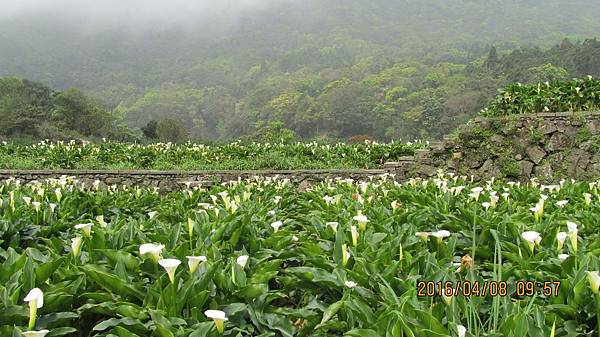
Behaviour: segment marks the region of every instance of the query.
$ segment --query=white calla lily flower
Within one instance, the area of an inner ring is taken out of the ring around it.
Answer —
[[[556,236],[557,240],[557,246],[558,250],[562,249],[563,246],[566,239],[568,235],[566,232],[558,232]]]
[[[538,201],[538,202],[535,206],[535,207],[529,209],[534,213],[534,217],[536,221],[539,221],[543,215],[544,211],[544,198],[543,198]],[[544,197],[544,195],[541,196]]]
[[[351,281],[345,281],[345,286],[351,289],[356,287],[358,285],[355,282]]]
[[[226,316],[225,312],[218,310],[208,310],[204,312],[206,316],[214,321],[217,330],[221,335],[224,331],[224,322],[228,321],[228,319]]]
[[[188,234],[190,237],[191,238],[193,237],[193,233],[194,227],[196,223],[193,219],[189,218],[187,220]]]
[[[355,246],[356,247],[358,243],[359,233],[356,226],[352,225],[351,228],[351,234],[353,246]]]
[[[151,220],[159,213],[156,211],[150,211],[152,212],[148,212],[147,214],[150,220]]]
[[[438,239],[438,241],[444,240],[443,239],[448,237],[452,234],[449,231],[445,230],[438,230],[440,231],[433,232],[430,234]]]
[[[161,244],[157,245],[158,244],[147,243],[149,244],[142,244],[139,248],[140,255],[144,255],[149,254],[152,256],[154,261],[156,262],[160,259],[160,255],[165,246]]]
[[[559,254],[558,257],[558,259],[562,261],[566,260],[569,256],[569,254]]]
[[[426,241],[427,241],[429,237],[432,233],[428,232],[416,232],[415,235],[416,236],[420,238],[421,240]]]
[[[584,199],[585,202],[587,206],[591,205],[592,199],[592,194],[588,193],[583,193]]]
[[[471,194],[470,192],[469,197],[473,199],[477,202],[478,201],[480,196],[484,189],[481,187],[476,187],[471,189]]]
[[[83,237],[79,236],[76,237],[71,239],[71,247],[74,257],[78,257],[81,251],[81,247],[83,242]]]
[[[42,290],[38,288],[34,288],[29,291],[29,292],[25,298],[24,301],[29,303],[31,306],[32,304],[37,308],[42,308],[44,303],[44,298]]]
[[[82,224],[79,224],[75,225],[75,229],[81,230],[83,232],[84,236],[89,237],[91,236],[91,229],[93,225],[92,223],[86,223]]]
[[[348,252],[347,246],[348,245],[344,244],[342,246],[342,265],[345,266],[346,266],[348,261],[349,261],[350,255],[351,257],[349,250]]]
[[[98,215],[96,218],[96,220],[100,226],[101,228],[105,228],[109,225],[105,222],[103,215]]]
[[[213,205],[208,203],[206,203],[200,202],[202,203],[198,203],[198,206],[203,208],[205,209],[209,209],[213,207]]]
[[[23,336],[26,337],[45,337],[50,331],[45,329],[44,330],[34,331],[28,331],[22,332]]]
[[[188,265],[190,272],[190,273],[194,273],[197,269],[200,263],[202,262],[206,262],[207,260],[206,256],[186,256],[186,257],[188,260]]]
[[[177,268],[181,263],[181,261],[177,259],[162,259],[158,261],[158,264],[162,266],[166,271],[171,282],[172,283],[176,282],[175,281],[175,273]]]
[[[327,222],[326,225],[330,227],[334,232],[337,232],[337,230],[339,223],[337,222]]]
[[[237,258],[236,263],[242,267],[243,269],[246,266],[249,259],[249,256],[247,255],[242,255]]]
[[[25,302],[28,302],[29,308],[29,318],[30,316],[28,327],[30,330],[34,328],[37,316],[37,309],[42,308],[44,303],[44,295],[41,289],[37,288],[32,288],[24,299]]]
[[[539,233],[535,231],[527,231],[522,233],[522,237],[527,243],[532,253],[533,253],[535,245],[540,243],[541,242],[541,238],[540,233]]]
[[[369,221],[370,220],[359,211],[357,215],[352,218],[359,223],[359,229],[362,231],[366,230],[366,226]]]
[[[600,275],[599,271],[586,271],[589,283],[593,293],[598,294],[600,293]]]
[[[283,224],[283,222],[281,221],[275,221],[277,222],[273,222],[270,226],[273,228],[274,232],[277,232],[279,229]]]
[[[495,193],[497,192],[492,192],[494,193],[493,195],[491,191],[490,193],[490,205],[492,208],[496,207],[499,200],[499,198]]]
[[[568,236],[569,238],[574,252],[577,252],[578,248],[578,225],[575,223],[568,221],[567,222],[568,232]]]

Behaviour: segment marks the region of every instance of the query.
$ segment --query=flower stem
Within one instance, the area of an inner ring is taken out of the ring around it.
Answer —
[[[30,314],[28,326],[28,329],[32,331],[35,326],[36,322],[37,310],[37,301],[30,301],[29,304]]]
[[[473,261],[475,260],[476,246],[476,215],[477,213],[476,208],[476,204],[474,205],[473,220],[473,229],[472,248],[472,257]]]
[[[598,336],[599,337],[600,337],[600,294],[596,294],[596,310],[597,324],[596,328]]]

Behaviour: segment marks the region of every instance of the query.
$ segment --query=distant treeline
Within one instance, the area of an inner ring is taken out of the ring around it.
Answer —
[[[85,137],[107,137],[114,139],[126,141],[134,139],[135,135],[126,126],[119,124],[117,119],[109,112],[74,87],[63,92],[54,91],[44,85],[26,80],[10,77],[12,78],[0,78],[0,136],[11,137],[28,137],[36,139],[69,139]]]
[[[93,100],[76,89],[56,92],[40,84],[14,78],[0,79],[0,135],[7,137],[26,135],[35,138],[102,137],[117,139],[147,139],[168,141],[199,140],[223,140],[259,134],[267,129],[274,128],[302,138],[346,139],[361,136],[384,140],[394,139],[439,138],[478,113],[497,95],[499,89],[515,82],[534,84],[573,78],[600,77],[600,42],[593,38],[582,42],[565,41],[549,49],[531,48],[499,53],[493,46],[484,57],[460,61],[442,53],[435,61],[402,61],[383,56],[368,56],[354,63],[330,60],[335,65],[318,71],[303,68],[283,73],[267,64],[253,66],[241,82],[232,81],[224,69],[221,86],[205,86],[172,82],[120,100],[116,97],[138,90],[131,87],[104,93]],[[106,105],[107,101],[121,101],[118,105]],[[322,54],[337,53],[333,50],[321,50]],[[227,61],[211,67],[226,67]]]
[[[179,121],[185,126],[191,137],[206,139],[229,139],[253,133],[272,121],[278,121],[302,138],[330,138],[345,139],[358,135],[367,135],[377,139],[386,140],[401,138],[407,140],[440,138],[475,115],[493,99],[500,89],[513,82],[532,83],[574,78],[600,77],[600,42],[594,39],[581,42],[564,42],[550,49],[531,48],[499,53],[493,46],[485,55],[475,59],[459,60],[447,54],[440,54],[436,61],[405,61],[382,56],[368,56],[354,63],[328,60],[337,66],[322,67],[320,71],[303,68],[285,73],[267,64],[254,66],[240,82],[228,82],[229,71],[222,70],[221,86],[199,87],[193,84],[171,83],[150,89],[137,98],[124,100],[115,108],[127,124],[140,127],[153,120],[168,118]],[[224,59],[217,67],[228,67]],[[335,51],[321,50],[325,54],[330,52],[336,55]]]

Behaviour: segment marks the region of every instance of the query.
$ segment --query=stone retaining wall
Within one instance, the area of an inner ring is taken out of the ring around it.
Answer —
[[[272,170],[250,171],[189,171],[185,172],[173,171],[119,171],[71,170],[0,170],[0,180],[7,179],[11,177],[19,179],[25,182],[40,181],[51,178],[58,178],[62,176],[73,176],[87,185],[93,184],[97,180],[107,185],[117,185],[157,187],[162,191],[171,191],[186,186],[208,186],[234,180],[250,178],[255,176],[266,177],[277,177],[281,179],[287,179],[302,186],[306,186],[312,182],[339,177],[344,178],[350,178],[358,180],[386,173],[383,169],[373,169],[371,170]]]
[[[520,180],[527,180],[534,176],[546,181],[550,181],[562,178],[589,179],[600,179],[600,112],[578,113],[547,113],[516,115],[507,117],[487,118],[478,117],[461,127],[456,134],[447,137],[441,142],[431,144],[431,150],[417,150],[414,156],[400,158],[398,162],[387,162],[384,169],[395,172],[399,180],[415,176],[428,177],[435,175],[438,169],[468,176],[472,175],[477,179],[488,179],[492,177]]]

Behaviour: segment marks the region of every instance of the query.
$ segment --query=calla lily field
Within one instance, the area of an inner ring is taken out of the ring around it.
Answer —
[[[300,142],[292,143],[282,141],[274,143],[262,143],[237,141],[219,145],[208,145],[189,142],[182,144],[165,143],[141,144],[131,144],[108,141],[98,143],[70,141],[66,142],[60,141],[53,142],[46,140],[35,144],[25,145],[4,142],[0,142],[0,169],[148,169],[171,170],[219,170],[228,169],[235,170],[272,169],[379,168],[383,162],[396,160],[400,157],[414,154],[415,150],[429,148],[428,141],[415,141],[411,142],[393,141],[386,143],[368,141],[356,144],[338,143]]]
[[[98,184],[86,185],[71,177],[26,183],[11,178],[0,183],[0,336],[149,336],[172,337],[234,336],[345,336],[349,337],[486,336],[599,336],[600,289],[600,183],[566,180],[548,186],[534,179],[526,182],[490,181],[474,182],[472,178],[439,172],[436,177],[398,182],[389,173],[363,180],[331,179],[300,189],[288,180],[256,177],[203,188],[199,186],[165,194],[156,189]],[[433,285],[421,295],[418,286],[420,282]],[[468,284],[488,289],[458,289]]]

